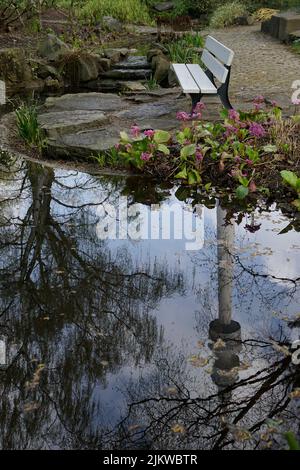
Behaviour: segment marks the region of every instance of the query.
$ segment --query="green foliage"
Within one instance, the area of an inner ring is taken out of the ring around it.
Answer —
[[[259,96],[254,99],[254,108],[248,112],[224,109],[221,113],[222,122],[206,122],[201,120],[201,114],[204,107],[203,103],[198,103],[192,116],[184,112],[179,112],[176,117],[182,121],[182,127],[177,132],[172,133],[162,130],[153,130],[143,131],[136,125],[132,127],[130,134],[121,131],[119,144],[113,149],[115,161],[120,167],[131,166],[147,174],[162,176],[166,179],[178,179],[185,185],[202,185],[206,191],[210,191],[214,181],[213,174],[226,185],[232,188],[237,199],[243,199],[252,193],[260,192],[267,195],[269,191],[266,185],[259,187],[259,174],[264,171],[266,162],[269,169],[273,162],[283,162],[290,153],[290,147],[286,148],[276,144],[276,128],[281,133],[288,129],[291,134],[298,136],[297,130],[291,118],[288,122],[288,126],[284,127],[280,110],[275,103],[269,104],[263,97]],[[283,171],[280,176],[300,195],[300,179],[294,173],[287,171]],[[101,158],[98,163],[102,166],[108,163]],[[300,198],[292,204],[296,207],[300,206]],[[187,125],[184,121],[193,121]]]
[[[243,15],[247,14],[247,8],[244,4],[237,1],[233,1],[225,4],[217,8],[212,15],[210,22],[210,26],[213,28],[223,28],[230,25],[234,24],[235,19]]]
[[[172,63],[201,63],[201,55],[199,49],[204,47],[204,40],[202,36],[198,34],[196,35],[190,34],[186,34],[181,38],[165,45],[166,51]]]
[[[280,172],[280,173],[285,183],[291,187],[296,193],[298,197],[297,199],[292,202],[292,203],[300,212],[300,177],[298,177],[295,172],[284,170]]]
[[[295,41],[292,44],[292,48],[295,53],[300,54],[300,39]]]
[[[33,147],[37,147],[40,151],[47,146],[47,141],[45,137],[44,133],[40,126],[38,122],[36,105],[32,104],[28,105],[24,103],[15,111],[16,116],[17,124],[18,131],[20,136],[29,146]]]
[[[285,439],[286,439],[289,446],[289,450],[300,450],[300,445],[294,433],[290,431],[284,434]]]
[[[222,3],[222,0],[200,0],[202,1],[196,0],[175,0],[175,8],[174,15],[185,15],[190,14],[196,17],[202,14],[209,13],[219,5]]]
[[[152,75],[145,83],[145,85],[148,91],[154,90],[158,88],[159,86],[158,82],[156,80]]]
[[[105,16],[111,16],[122,21],[127,22],[150,24],[151,20],[147,6],[140,0],[88,0],[77,2],[76,3],[75,11],[78,17],[93,23],[99,22]],[[72,0],[68,0],[64,2],[69,4]]]

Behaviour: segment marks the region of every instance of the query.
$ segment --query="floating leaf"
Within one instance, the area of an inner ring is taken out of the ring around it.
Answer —
[[[191,365],[195,367],[203,367],[208,364],[209,360],[210,359],[206,358],[196,355],[192,355],[188,360]]]
[[[220,338],[214,343],[213,348],[214,350],[218,350],[223,349],[226,347],[226,343]]]
[[[172,426],[171,429],[174,433],[179,433],[181,434],[185,432],[185,428],[184,426],[179,424],[176,424]]]
[[[289,394],[290,398],[295,399],[296,399],[300,398],[300,388],[297,388],[295,389]]]

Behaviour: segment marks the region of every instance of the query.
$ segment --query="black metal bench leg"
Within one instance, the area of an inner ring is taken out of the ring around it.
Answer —
[[[199,94],[201,93],[197,94],[190,94],[190,96],[192,100],[192,105],[191,114],[193,114],[196,106],[201,100],[203,96],[203,94]]]
[[[228,69],[228,75],[225,83],[219,87],[218,91],[218,95],[220,96],[221,101],[223,105],[226,109],[233,109],[233,106],[232,106],[230,101],[228,92],[230,79],[231,71],[231,67],[227,67]]]
[[[221,101],[223,105],[226,109],[233,109],[233,107],[231,104],[228,93],[228,88],[226,87],[221,86],[218,91],[218,95],[220,96]]]

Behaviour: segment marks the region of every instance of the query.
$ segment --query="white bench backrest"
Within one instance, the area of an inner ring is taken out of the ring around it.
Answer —
[[[205,65],[220,82],[223,83],[225,82],[228,74],[228,70],[223,64],[229,67],[232,63],[234,55],[234,52],[212,37],[208,36],[205,44],[205,48],[202,55],[202,61]]]

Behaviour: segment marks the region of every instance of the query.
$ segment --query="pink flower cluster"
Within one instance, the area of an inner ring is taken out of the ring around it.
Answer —
[[[136,124],[131,127],[131,136],[134,138],[138,138],[140,136],[141,130]]]
[[[191,113],[187,113],[183,111],[179,112],[177,112],[176,116],[178,120],[185,121],[187,121],[198,120],[202,118],[202,112],[206,107],[204,103],[200,102],[198,102],[193,109],[193,112]]]
[[[300,105],[300,99],[292,99],[292,104],[294,104],[296,106]]]
[[[254,122],[252,122],[249,127],[249,131],[252,136],[256,138],[261,138],[265,136],[266,134],[266,132],[264,128],[261,124]]]
[[[144,161],[148,161],[153,155],[151,153],[147,152],[143,152],[141,155],[141,159]]]

